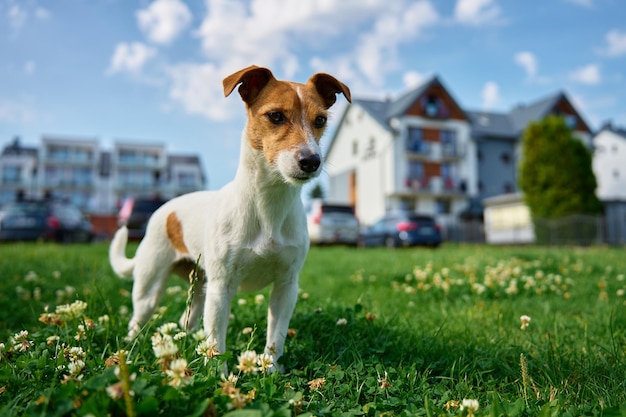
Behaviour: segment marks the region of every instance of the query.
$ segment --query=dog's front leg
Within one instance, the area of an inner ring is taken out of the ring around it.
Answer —
[[[289,324],[297,299],[298,287],[298,282],[297,275],[283,282],[278,282],[274,283],[271,293],[268,314],[267,343],[266,341],[265,353],[271,356],[274,364],[273,371],[280,370],[281,372],[283,367],[276,362],[282,356],[284,349],[285,339],[287,335]]]
[[[225,288],[213,287],[208,282],[205,294],[204,319],[203,318],[204,329],[207,335],[208,340],[216,342],[216,348],[220,353],[224,353],[226,349],[226,337],[227,329],[230,313],[230,305],[236,291]]]

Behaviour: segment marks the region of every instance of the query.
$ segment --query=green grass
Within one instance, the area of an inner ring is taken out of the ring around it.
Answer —
[[[272,416],[306,415],[325,416],[391,416],[472,415],[472,411],[460,407],[464,399],[478,400],[477,416],[626,415],[626,257],[622,248],[555,248],[446,245],[439,249],[365,250],[338,247],[312,248],[300,278],[301,291],[284,357],[285,374],[242,373],[237,370],[238,358],[246,350],[263,351],[268,293],[240,294],[233,303],[227,353],[207,361],[195,351],[199,343],[190,335],[179,335],[176,356],[157,360],[150,337],[165,323],[177,321],[187,302],[187,285],[173,277],[159,313],[135,341],[124,341],[129,314],[131,282],[117,279],[108,266],[106,245],[62,246],[43,244],[0,245],[0,349],[0,416],[19,415],[123,415]],[[40,315],[79,300],[87,303],[86,311],[64,319],[61,326],[39,322]],[[187,373],[176,388],[170,367],[176,357],[187,360]],[[72,347],[82,347],[84,367],[71,373]],[[220,379],[223,362],[240,377],[233,387]],[[128,356],[121,366],[109,366],[120,349]],[[521,315],[532,317],[527,329],[521,330]],[[16,333],[27,330],[23,345]],[[237,399],[248,404],[237,409]]]

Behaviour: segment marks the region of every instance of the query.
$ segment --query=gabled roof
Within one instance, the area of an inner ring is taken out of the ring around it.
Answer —
[[[560,112],[562,106],[571,107],[576,113],[580,121],[579,125],[589,132],[591,132],[588,126],[571,103],[564,92],[559,92],[527,105],[522,104],[515,107],[508,113],[497,113],[478,111],[472,111],[466,112],[469,116],[472,129],[472,135],[475,137],[498,137],[514,139],[518,139],[529,123],[541,120],[550,114],[556,113]]]
[[[438,76],[433,76],[432,78],[394,100],[387,99],[383,100],[359,99],[354,99],[353,103],[359,105],[383,126],[389,129],[391,128],[390,123],[391,119],[405,115],[421,96],[433,87],[441,87],[459,109],[460,107],[440,80]]]
[[[479,111],[466,111],[472,129],[473,137],[500,137],[512,139],[517,139],[518,136],[515,132],[512,121],[508,114],[504,113],[498,113]]]
[[[524,130],[530,122],[540,120],[549,114],[562,99],[567,99],[563,92],[552,95],[528,105],[517,105],[509,114],[513,127],[518,133]]]
[[[608,131],[613,133],[619,136],[623,139],[626,140],[626,128],[614,126],[610,121],[604,124],[596,134],[597,134],[603,131]]]
[[[561,91],[526,105],[518,105],[507,113],[463,110],[437,76],[434,76],[425,82],[394,100],[388,99],[383,100],[363,99],[355,98],[350,106],[357,105],[362,108],[384,128],[390,131],[392,130],[390,123],[393,118],[406,115],[420,98],[424,94],[434,87],[442,88],[453,105],[457,107],[470,124],[473,137],[477,138],[484,137],[517,140],[529,123],[543,119],[550,114],[562,112],[564,107],[575,112],[578,119],[578,127],[591,133],[591,130],[567,97],[565,93]],[[348,110],[347,108],[331,140],[327,153],[329,153]]]

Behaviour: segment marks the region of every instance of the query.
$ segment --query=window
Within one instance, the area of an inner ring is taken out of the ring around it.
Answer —
[[[182,172],[178,173],[178,181],[180,186],[183,187],[195,187],[196,185],[196,176],[194,173],[188,172]]]
[[[17,165],[4,165],[2,171],[2,183],[19,183],[21,178],[21,166]]]
[[[457,154],[456,149],[457,136],[455,130],[440,130],[440,138],[443,155],[449,156],[453,156]]]
[[[438,199],[436,202],[436,210],[437,214],[449,214],[451,211],[451,207],[450,200],[446,199]]]
[[[424,111],[426,117],[435,118],[444,118],[448,116],[448,112],[442,100],[437,96],[433,94],[429,94],[421,98],[421,104]]]
[[[352,152],[353,156],[356,156],[358,153],[358,141],[356,140],[354,140],[352,144]]]
[[[419,128],[409,128],[408,133],[407,146],[407,150],[411,152],[415,152],[417,153],[421,152],[424,144],[422,138],[422,130]]]
[[[577,123],[577,119],[575,115],[567,114],[565,115],[564,116],[565,122],[568,128],[573,129],[576,127]]]
[[[511,161],[510,155],[506,152],[503,152],[501,155],[501,160],[503,164],[508,165]]]

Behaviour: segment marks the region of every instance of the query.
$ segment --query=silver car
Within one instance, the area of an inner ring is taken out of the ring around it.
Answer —
[[[357,245],[359,234],[359,222],[352,206],[341,204],[336,204],[326,203],[319,201],[314,201],[307,217],[309,236],[312,244],[338,244]]]

